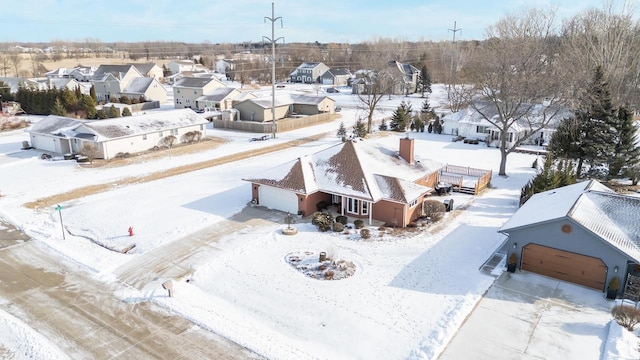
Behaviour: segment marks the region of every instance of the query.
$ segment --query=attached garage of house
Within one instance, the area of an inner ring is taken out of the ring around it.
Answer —
[[[258,205],[292,214],[298,214],[298,198],[296,194],[288,190],[284,190],[279,188],[265,185],[261,185],[258,190]]]
[[[605,289],[607,274],[607,267],[601,259],[536,244],[529,244],[523,247],[522,252],[521,270],[531,271],[543,275],[578,284],[599,290]]]

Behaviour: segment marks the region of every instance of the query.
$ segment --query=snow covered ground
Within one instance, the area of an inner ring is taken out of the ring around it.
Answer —
[[[521,186],[533,176],[534,155],[516,153],[508,156],[508,177],[496,176],[500,157],[497,149],[451,141],[451,136],[414,132],[417,158],[431,158],[446,163],[494,170],[492,188],[479,197],[455,195],[456,212],[447,214],[441,224],[419,232],[361,240],[335,233],[320,233],[308,223],[297,223],[298,235],[285,237],[280,230],[287,225],[279,224],[228,234],[219,241],[214,252],[192,261],[193,274],[185,279],[174,279],[175,296],[169,299],[157,280],[141,290],[125,286],[116,296],[154,302],[248,348],[265,357],[275,359],[436,359],[503,269],[486,274],[478,270],[505,239],[497,230],[516,210]],[[252,134],[209,129],[207,135],[222,137],[229,141],[215,149],[195,154],[162,158],[120,168],[84,168],[72,161],[42,161],[37,152],[18,150],[28,135],[20,130],[0,135],[0,215],[26,232],[29,236],[94,271],[102,281],[117,281],[114,270],[155,249],[228,219],[245,208],[251,199],[250,185],[241,179],[341,141],[335,136],[340,120],[349,128],[362,113],[354,96],[343,92],[329,95],[342,107],[342,119],[332,123],[279,134],[277,138],[262,142],[248,142]],[[153,182],[119,186],[118,180],[324,132],[330,134],[321,140],[298,147]],[[324,252],[356,264],[356,274],[344,280],[330,281],[311,279],[296,271],[285,259],[288,254],[301,251]],[[53,207],[33,210],[22,207],[27,202],[90,184],[114,182],[113,190],[61,204],[64,226],[69,232],[63,241],[59,214]],[[0,309],[0,323],[13,325],[0,327],[0,356],[3,347],[17,353],[23,350],[15,345],[22,338],[40,343],[39,350],[56,358],[55,339],[39,339],[36,329],[13,331],[20,324]],[[606,335],[601,312],[591,323],[587,316],[565,339],[570,342],[582,328],[598,327]],[[124,246],[135,240],[136,247],[130,254],[112,253],[87,239]],[[383,102],[388,114],[403,100],[410,100],[416,111],[423,101],[417,96],[388,99]],[[376,136],[364,141],[375,141],[391,149],[397,149],[399,134]],[[630,337],[617,329],[615,340],[607,348],[614,356],[627,350],[616,350]],[[446,99],[443,86],[436,86],[429,102],[436,107]],[[511,358],[511,353],[495,353],[495,359]],[[593,358],[608,358],[602,345],[602,354],[593,354]],[[132,226],[136,235],[128,237],[127,228]],[[531,345],[563,347],[561,343]],[[607,341],[595,335],[588,341]],[[603,296],[595,291],[587,291],[594,296]]]

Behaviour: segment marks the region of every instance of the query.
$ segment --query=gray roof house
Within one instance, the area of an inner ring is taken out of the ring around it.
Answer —
[[[640,275],[640,231],[640,197],[619,194],[594,180],[590,180],[536,194],[527,201],[498,231],[508,235],[507,245],[509,251],[518,257],[517,265],[519,269],[533,272],[596,289],[604,292],[612,278],[617,277],[623,285],[629,274]]]
[[[160,80],[164,77],[163,69],[154,63],[132,63],[128,65],[133,65],[143,76],[147,77],[156,78]]]
[[[321,82],[321,77],[325,72],[329,70],[328,66],[321,62],[305,62],[298,66],[290,75],[290,81],[298,83],[317,83]]]
[[[275,97],[275,104],[274,109],[276,120],[288,117],[310,115],[315,115],[321,113],[335,113],[335,101],[329,97],[325,96],[311,96],[292,94],[283,94]],[[234,104],[234,108],[239,111],[240,120],[262,122],[273,120],[271,111],[272,105],[272,99],[269,95],[268,97],[250,98]]]
[[[349,80],[352,76],[351,72],[347,69],[330,69],[321,75],[321,83],[324,85],[343,86],[347,85]]]
[[[60,154],[79,153],[87,142],[99,149],[100,154],[97,158],[109,159],[116,157],[120,154],[141,152],[159,147],[162,139],[170,135],[175,136],[180,142],[186,133],[199,131],[202,137],[205,133],[208,120],[188,108],[163,111],[151,111],[144,115],[115,118],[104,120],[82,120],[58,116],[50,115],[34,124],[28,130],[31,141],[31,146],[38,150]]]

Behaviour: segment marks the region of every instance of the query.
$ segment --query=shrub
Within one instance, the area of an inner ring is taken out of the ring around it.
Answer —
[[[357,229],[362,229],[364,226],[364,221],[360,219],[358,219],[354,221],[354,227]]]
[[[446,209],[445,205],[441,202],[437,200],[425,200],[423,203],[423,211],[425,216],[429,217],[432,222],[436,222],[441,220],[444,216]]]
[[[334,218],[329,213],[315,212],[312,219],[312,224],[317,226],[320,231],[325,232],[330,230],[331,229],[334,222]]]
[[[612,278],[608,286],[608,289],[613,290],[618,290],[620,285],[619,282],[619,280],[617,276],[616,276]]]
[[[332,280],[334,276],[334,271],[330,270],[329,270],[325,272],[324,276],[326,280]]]
[[[342,232],[344,229],[344,224],[343,224],[340,222],[335,222],[333,225],[333,231],[336,232]]]
[[[517,257],[515,253],[511,253],[511,254],[508,259],[508,264],[517,264]]]
[[[360,232],[360,234],[363,239],[367,239],[371,238],[371,231],[369,229],[365,228],[363,228]]]
[[[630,331],[634,331],[634,327],[640,322],[640,309],[631,306],[623,305],[617,305],[612,308],[611,313],[616,320],[618,324],[626,328]]]
[[[336,216],[335,220],[337,223],[341,223],[342,225],[346,225],[348,221],[348,219],[347,217],[342,215],[337,215],[339,216]]]

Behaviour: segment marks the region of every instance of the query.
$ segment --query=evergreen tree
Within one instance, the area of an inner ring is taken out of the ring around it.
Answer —
[[[431,80],[426,66],[424,65],[423,65],[419,74],[419,78],[418,81],[420,89],[421,89],[422,97],[425,97],[425,92],[431,93],[432,92],[431,85]]]
[[[97,105],[94,99],[89,95],[83,95],[81,99],[80,100],[80,109],[84,111],[86,114],[86,118],[89,119],[93,119],[97,118],[96,105]]]
[[[620,176],[623,169],[626,165],[635,164],[640,160],[640,148],[636,146],[636,129],[631,112],[626,107],[620,107],[617,112],[616,121],[614,151],[608,162],[609,178]]]
[[[116,118],[120,117],[120,110],[113,105],[109,108],[108,113],[108,118]]]
[[[433,124],[433,132],[436,134],[441,134],[443,130],[442,125],[442,123],[439,117],[437,116],[435,116]]]
[[[124,117],[131,116],[132,114],[129,108],[127,107],[125,107],[122,111],[122,116]]]
[[[337,132],[337,136],[341,138],[343,138],[346,136],[347,132],[346,128],[343,121],[342,123],[341,121],[339,128]]]
[[[89,96],[97,103],[97,97],[96,93],[95,88],[96,87],[92,86],[91,85],[90,92]]]
[[[363,122],[361,118],[358,118],[353,128],[353,133],[354,137],[356,137],[365,138],[367,134],[367,123]]]
[[[389,125],[391,130],[400,132],[405,131],[410,120],[411,112],[411,105],[404,102],[404,99],[394,112]]]
[[[588,93],[585,106],[586,110],[579,113],[578,118],[581,122],[582,126],[582,149],[584,153],[584,160],[589,164],[593,174],[596,175],[594,171],[596,167],[607,162],[610,156],[614,151],[614,146],[615,142],[614,135],[611,129],[615,127],[615,113],[608,85],[604,77],[604,72],[601,67],[597,67],[595,73],[593,82],[590,87]],[[583,164],[579,161],[577,172],[581,174]]]
[[[424,132],[425,126],[425,124],[421,117],[417,114],[414,114],[412,124],[412,130],[414,130],[417,132]]]
[[[66,116],[66,110],[61,101],[59,100],[61,99],[56,99],[53,107],[50,111],[51,114],[54,115],[62,116]]]
[[[560,187],[576,183],[576,175],[570,161],[561,161],[556,164],[552,155],[548,154],[545,158],[543,168],[539,170],[536,176],[521,188],[520,206],[526,202],[534,194],[554,189]]]
[[[388,126],[385,118],[383,118],[380,123],[379,128],[380,131],[384,131],[388,130]]]

